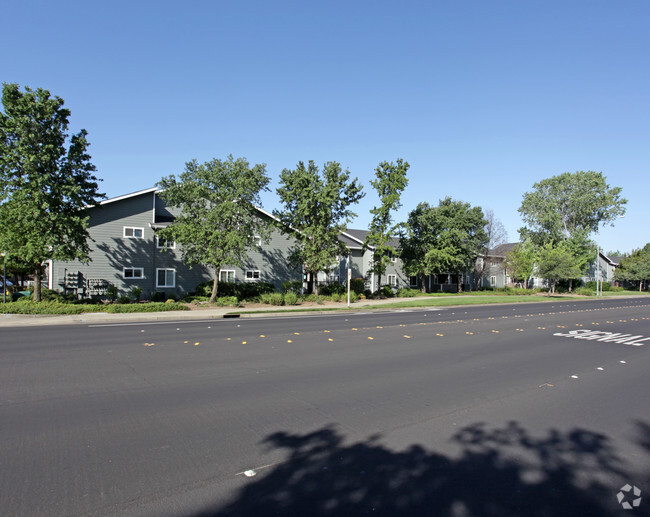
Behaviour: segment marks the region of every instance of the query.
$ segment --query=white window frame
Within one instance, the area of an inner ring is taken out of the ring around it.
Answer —
[[[490,276],[490,285],[491,287],[495,287],[497,284],[497,277],[495,276]]]
[[[123,267],[123,279],[126,280],[140,280],[144,279],[144,268],[140,267]],[[126,272],[127,270],[131,270],[132,272],[132,276],[126,276]],[[135,276],[135,275],[136,270],[140,272],[140,276]]]
[[[261,280],[261,274],[260,270],[246,270],[245,275],[245,277],[246,281],[251,282],[257,281]]]
[[[176,268],[156,268],[156,288],[172,288],[176,287]],[[167,284],[167,272],[173,272],[173,281],[171,285]],[[165,284],[160,284],[159,279],[159,275],[163,270],[165,273]]]
[[[389,251],[388,254],[388,258],[389,256],[390,260],[393,264],[396,263],[397,258],[394,253]]]
[[[263,246],[262,245],[262,237],[259,235],[254,235],[253,238],[253,245],[259,247]]]
[[[388,285],[393,286],[393,287],[397,286],[397,275],[395,274],[388,274],[387,276],[388,280],[387,281]],[[393,282],[391,282],[391,277],[393,280]]]
[[[219,273],[219,282],[231,282],[228,278],[229,274],[232,273],[232,282],[236,282],[236,271],[234,270],[220,270]],[[225,272],[225,281],[222,277],[222,274],[224,274]]]
[[[156,237],[156,247],[159,249],[164,249],[165,247],[168,249],[175,249],[176,245],[175,241],[171,241],[161,240],[159,236],[157,234]]]
[[[138,227],[124,226],[123,229],[123,238],[140,239],[144,239],[144,228],[142,227]],[[139,236],[135,235],[137,230],[139,230],[141,235]],[[132,235],[127,235],[127,230],[131,230]]]

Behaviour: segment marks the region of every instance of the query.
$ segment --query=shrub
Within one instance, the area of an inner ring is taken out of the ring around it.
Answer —
[[[130,296],[133,300],[137,302],[140,301],[140,300],[143,290],[140,286],[135,286],[131,288],[130,292]]]
[[[347,292],[347,286],[337,283],[327,284],[328,285],[319,286],[319,294],[325,296],[330,296],[334,294],[338,294],[339,295],[343,294]]]
[[[360,298],[364,296],[363,294],[359,295],[355,292],[351,292],[350,295],[350,302],[352,303],[357,302]]]
[[[63,303],[55,301],[34,302],[25,297],[18,302],[0,304],[0,313],[11,314],[51,314],[70,315],[83,313],[83,306]]]
[[[383,286],[380,293],[377,293],[385,297],[389,298],[394,296],[393,290],[391,286],[387,285]]]
[[[118,304],[112,305],[107,305],[105,309],[107,313],[126,313],[149,312],[176,311],[190,310],[187,306],[175,302],[167,303],[153,303],[141,304],[136,304],[122,305]]]
[[[154,302],[161,302],[165,300],[165,293],[161,292],[153,292],[151,296],[151,301]]]
[[[414,297],[418,296],[419,292],[419,291],[409,288],[402,288],[397,292],[397,296],[400,297]]]
[[[271,293],[269,294],[270,298],[270,301],[271,305],[280,306],[284,304],[284,297],[282,293]]]
[[[606,282],[602,282],[600,285],[600,289],[603,291],[613,291],[614,289],[610,284]],[[595,281],[590,281],[585,284],[585,287],[595,291],[597,287],[597,282]]]
[[[288,281],[282,283],[282,293],[290,293],[301,294],[303,285],[302,281],[296,280],[294,281]]]
[[[295,292],[291,291],[289,291],[284,294],[284,301],[286,305],[296,305],[298,302],[298,296]]]
[[[343,295],[336,293],[333,294],[329,296],[332,302],[339,302],[342,300],[343,296]]]
[[[240,300],[252,300],[260,297],[260,295],[275,292],[275,285],[267,282],[220,282],[218,285],[218,296],[223,297],[235,296]],[[196,286],[195,293],[198,296],[210,296],[212,292],[212,281],[207,281]]]
[[[114,303],[118,297],[118,289],[115,285],[111,284],[107,286],[106,291],[106,295],[110,302]]]
[[[231,296],[227,297],[218,297],[216,301],[216,305],[219,306],[238,306],[238,300],[236,296]]]
[[[352,291],[356,293],[357,295],[362,294],[364,293],[365,287],[365,280],[360,277],[356,277],[351,279],[351,285],[350,283],[351,291]]]
[[[119,297],[117,301],[118,304],[127,304],[131,303],[131,298],[127,295],[123,295]]]
[[[574,290],[575,294],[583,296],[595,296],[596,292],[588,287],[580,287]]]

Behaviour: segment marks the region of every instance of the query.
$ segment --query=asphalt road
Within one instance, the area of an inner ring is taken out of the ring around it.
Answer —
[[[650,305],[646,299],[609,300],[398,311],[338,315],[259,318],[197,322],[18,328],[0,329],[0,427],[1,431],[0,514],[16,516],[122,515],[126,516],[347,515],[557,516],[561,515],[650,515]],[[626,511],[616,498],[625,485],[621,503],[635,504],[635,487],[642,492],[639,506]]]

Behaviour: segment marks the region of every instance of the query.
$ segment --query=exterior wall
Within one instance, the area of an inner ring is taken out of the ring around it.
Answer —
[[[108,283],[117,286],[120,295],[126,294],[135,286],[141,287],[146,298],[156,291],[180,296],[194,290],[199,283],[211,280],[215,273],[202,266],[189,266],[182,263],[180,244],[166,249],[159,248],[152,224],[163,221],[169,222],[174,215],[152,191],[115,201],[89,209],[89,233],[94,242],[90,243],[90,264],[76,262],[54,262],[52,282],[54,289],[77,293],[80,297],[96,294],[104,294],[104,290],[94,290],[83,289],[90,284]],[[259,271],[259,280],[274,283],[278,289],[284,281],[300,280],[302,272],[292,270],[288,264],[289,252],[294,240],[273,229],[270,241],[252,248],[243,267],[224,266],[223,270],[235,270],[235,281],[246,281],[246,271]],[[158,286],[158,272],[161,268],[174,270],[174,285],[167,287]],[[124,268],[142,268],[142,278],[125,278]],[[142,228],[142,238],[125,237],[124,227]]]

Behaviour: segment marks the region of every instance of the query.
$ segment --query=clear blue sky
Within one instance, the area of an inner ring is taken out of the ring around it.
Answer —
[[[515,242],[521,222],[517,211],[524,193],[537,181],[568,171],[602,170],[611,186],[620,186],[629,202],[626,217],[598,235],[603,249],[629,251],[650,242],[650,4],[647,0],[443,1],[282,1],[92,2],[48,1],[5,2],[0,35],[0,80],[34,88],[42,87],[63,98],[72,112],[72,130],[87,129],[103,192],[112,197],[153,186],[161,177],[182,172],[185,161],[244,156],[252,163],[266,163],[275,189],[279,172],[301,161],[338,161],[366,186],[367,196],[355,209],[359,215],[350,227],[366,228],[376,200],[369,183],[377,163],[402,157],[412,165],[399,221],[422,200],[435,205],[445,195],[493,210]],[[274,191],[263,196],[266,210],[278,207]]]

